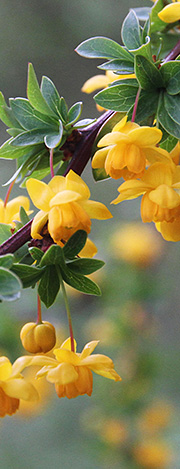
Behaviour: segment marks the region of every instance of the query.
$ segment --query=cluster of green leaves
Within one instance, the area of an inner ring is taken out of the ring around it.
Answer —
[[[0,257],[0,301],[5,300],[9,301],[19,298],[20,294],[22,288],[34,287],[38,281],[38,292],[41,299],[48,309],[53,304],[59,291],[62,281],[63,281],[80,292],[91,295],[100,295],[101,292],[97,284],[86,276],[91,274],[103,266],[104,262],[96,259],[82,258],[78,257],[79,252],[83,249],[87,238],[87,234],[84,230],[79,230],[70,238],[63,248],[57,245],[53,244],[45,253],[37,247],[25,248],[23,253],[21,252],[22,259],[20,261],[20,252],[15,253],[15,255],[9,254]]]
[[[84,57],[93,58],[105,58],[109,61],[97,67],[104,70],[111,70],[117,74],[130,74],[135,73],[135,78],[117,79],[106,88],[95,95],[95,101],[104,108],[128,114],[129,119],[131,119],[137,93],[140,87],[140,95],[137,108],[136,121],[140,124],[147,124],[152,123],[155,117],[163,132],[163,141],[162,146],[169,151],[173,148],[180,136],[180,58],[166,63],[162,63],[163,55],[163,45],[164,37],[169,37],[169,32],[165,31],[167,27],[165,23],[159,19],[158,13],[164,6],[162,0],[158,0],[151,8],[131,10],[123,22],[121,34],[124,47],[112,40],[104,37],[95,37],[87,40],[80,44],[76,49],[77,53]],[[176,33],[173,35],[171,30],[171,34],[177,43],[177,37]],[[144,21],[143,28],[140,23],[140,19]],[[156,47],[156,38],[158,35],[158,47]]]
[[[27,99],[23,98],[10,98],[8,107],[5,101],[3,94],[0,92],[0,118],[8,127],[7,131],[12,137],[0,147],[0,159],[17,159],[17,169],[15,173],[7,183],[8,184],[15,179],[19,182],[30,176],[41,179],[50,173],[49,162],[49,150],[54,148],[54,166],[63,165],[62,159],[64,155],[60,149],[74,128],[80,128],[92,122],[92,120],[79,120],[82,110],[82,102],[75,103],[69,110],[64,98],[60,96],[54,84],[48,77],[43,76],[40,87],[32,64],[30,63],[28,69],[27,94]]]

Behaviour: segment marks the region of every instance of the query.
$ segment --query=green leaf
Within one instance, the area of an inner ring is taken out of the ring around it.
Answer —
[[[67,264],[68,268],[69,269],[74,273],[80,274],[83,275],[89,275],[94,272],[103,267],[105,263],[103,261],[95,259],[79,258],[81,259],[76,259],[72,261]]]
[[[120,74],[130,74],[134,73],[134,65],[131,61],[115,59],[110,61],[109,61],[97,67],[102,70],[111,70]],[[118,80],[118,77],[117,78]]]
[[[69,122],[71,125],[75,123],[80,117],[82,112],[83,103],[82,102],[78,102],[76,103],[69,109],[68,116]]]
[[[171,118],[175,122],[180,126],[180,95],[172,96],[171,96],[166,93],[164,95],[164,105],[166,109],[166,110]]]
[[[62,267],[65,266],[65,262],[63,249],[60,246],[56,245],[52,245],[46,252],[43,256],[40,263],[40,267],[49,265],[53,265],[58,264]]]
[[[177,138],[174,137],[170,135],[160,126],[160,130],[162,130],[163,134],[163,136],[160,143],[160,147],[164,149],[169,152],[173,150],[173,149],[176,145],[178,141]]]
[[[60,287],[60,283],[58,274],[55,266],[49,265],[45,270],[44,274],[39,283],[38,289],[38,293],[41,299],[47,308],[49,308],[54,302],[58,293]]]
[[[28,72],[27,93],[27,95],[31,105],[38,111],[44,114],[52,116],[56,116],[56,115],[49,106],[43,96],[40,90],[36,75],[32,64],[30,63],[29,62]]]
[[[73,128],[75,128],[79,129],[84,128],[90,125],[96,121],[96,118],[92,119],[84,119],[80,120],[73,125]]]
[[[164,1],[162,0],[157,0],[151,9],[150,16],[150,34],[157,32],[158,33],[163,30],[165,29],[166,25],[158,16],[158,14],[164,7]]]
[[[41,92],[46,102],[53,112],[53,113],[57,114],[58,117],[60,117],[59,106],[60,108],[60,97],[58,92],[54,84],[47,76],[43,76],[42,78],[41,85]]]
[[[30,254],[35,261],[37,261],[38,265],[40,261],[44,254],[43,251],[42,252],[39,248],[35,247],[30,247],[29,250]]]
[[[56,127],[56,121],[53,119],[40,112],[33,108],[33,107],[29,102],[27,99],[22,98],[18,98],[12,99],[12,98],[8,101],[10,101],[11,107],[15,115],[17,120],[18,120],[25,130],[44,129],[48,129],[54,127],[54,124]]]
[[[159,104],[158,109],[157,118],[162,126],[169,134],[178,139],[180,139],[180,125],[179,125],[173,120],[169,114],[164,102],[164,93],[162,93],[159,100]]]
[[[31,146],[21,148],[17,147],[16,148],[11,145],[11,143],[13,140],[12,138],[8,140],[0,147],[0,158],[5,159],[15,159],[24,156],[27,158],[35,154],[35,152],[41,148],[42,150],[42,146],[41,145],[35,149],[33,145]]]
[[[58,146],[61,142],[63,135],[63,125],[61,120],[59,118],[59,131],[57,132],[52,132],[45,136],[44,140],[45,144],[48,148],[52,149]]]
[[[121,36],[124,44],[127,48],[127,49],[131,50],[139,48],[142,44],[141,31],[138,19],[136,14],[134,10],[130,10],[123,23],[121,32]]]
[[[159,92],[156,90],[151,91],[141,90],[136,113],[136,122],[139,123],[143,122],[146,119],[151,116],[155,115],[157,111],[159,96]],[[133,106],[128,113],[128,118],[131,119],[133,111]]]
[[[23,206],[21,206],[20,209],[20,219],[23,226],[27,223],[28,223],[30,219],[25,210]]]
[[[68,284],[77,290],[87,294],[93,295],[97,295],[97,296],[101,295],[101,292],[97,284],[88,278],[87,278],[82,275],[75,274],[69,269],[65,269],[67,270],[62,270],[61,275],[62,273],[63,280]]]
[[[60,100],[59,110],[62,120],[64,123],[68,122],[68,108],[65,100],[62,96]]]
[[[180,93],[180,61],[179,64],[179,71],[177,73],[176,72],[172,78],[171,77],[168,83],[167,90],[168,94],[172,95],[176,95],[176,94]]]
[[[107,88],[100,92],[96,94],[94,98],[97,103],[106,109],[110,109],[115,111],[128,112],[134,104],[135,100],[137,94],[138,86],[137,80],[133,79],[127,80],[121,80],[119,84]]]
[[[134,11],[140,21],[147,21],[149,19],[150,11],[151,13],[151,8],[149,7],[136,7],[138,8],[133,8]]]
[[[107,175],[107,174],[104,168],[101,168],[97,169],[92,169],[92,171],[93,177],[95,181],[100,181],[106,179],[107,179],[111,176]]]
[[[8,127],[12,127],[17,126],[18,128],[17,121],[14,116],[12,111],[7,105],[4,97],[1,91],[0,94],[0,118]]]
[[[75,50],[78,54],[84,57],[93,58],[101,58],[114,59],[118,58],[124,60],[132,61],[133,63],[133,58],[131,54],[124,48],[116,42],[110,39],[105,37],[97,36],[98,37],[93,37],[89,39],[82,42]]]
[[[24,264],[14,264],[11,269],[21,280],[23,285],[23,288],[26,288],[32,286],[41,278],[43,273],[44,273],[44,269],[40,269],[33,266],[31,266]]]
[[[83,248],[85,245],[87,238],[87,233],[83,230],[78,230],[71,236],[64,246],[63,249],[64,256],[68,259],[72,259],[79,254],[79,253]]]
[[[179,74],[180,70],[180,61],[176,61],[176,60],[174,61],[170,61],[165,63],[161,66],[159,70],[161,75],[163,79],[164,87],[168,88],[169,84],[170,82],[171,84],[171,79],[177,75],[175,74]],[[174,92],[172,93],[168,91],[169,94],[174,94]],[[172,92],[174,88],[175,87],[172,87]],[[171,90],[171,86],[170,84],[170,88]]]
[[[43,143],[44,141],[45,136],[49,134],[51,135],[54,129],[52,128],[48,133],[46,128],[46,130],[41,130],[37,129],[29,131],[23,132],[16,137],[12,140],[11,141],[11,145],[16,146],[23,146],[36,145],[40,143]]]
[[[5,254],[7,255],[0,256],[0,266],[3,267],[7,268],[7,269],[11,268],[12,265],[14,261],[14,256],[11,254]]]
[[[159,88],[163,87],[163,83],[161,75],[159,71],[156,66],[145,57],[144,57],[140,55],[136,55],[135,60],[135,73],[138,81],[141,88],[146,90],[150,90],[154,88]]]
[[[11,227],[11,226],[6,224],[0,223],[0,244],[2,244],[4,242],[12,236]]]
[[[18,277],[7,269],[3,267],[0,267],[0,300],[11,301],[12,301],[19,298],[22,287],[21,283]]]

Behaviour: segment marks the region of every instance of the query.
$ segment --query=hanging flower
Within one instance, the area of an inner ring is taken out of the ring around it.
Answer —
[[[92,160],[92,167],[95,169],[103,167],[108,175],[115,179],[122,177],[125,179],[137,178],[142,176],[146,168],[147,160],[151,163],[161,160],[169,160],[170,158],[168,152],[155,146],[161,140],[162,134],[161,130],[156,127],[140,126],[134,122],[128,121],[126,115],[119,123],[115,125],[111,132],[103,136],[99,141],[97,147],[103,147],[95,153]]]
[[[20,217],[19,213],[21,205],[26,211],[26,212],[31,213],[29,210],[30,203],[28,198],[24,196],[18,196],[10,201],[5,205],[4,206],[4,202],[1,198],[0,201],[0,223],[9,224],[13,227],[15,227],[15,225],[14,221],[20,221]]]
[[[89,94],[99,89],[103,89],[113,82],[122,79],[131,78],[135,78],[135,74],[122,75],[122,74],[119,75],[115,73],[110,70],[107,70],[104,75],[101,74],[93,76],[86,81],[81,89],[81,91],[86,93]],[[96,103],[97,108],[100,112],[104,110],[104,108]]]
[[[17,365],[17,361],[12,365],[7,357],[2,356],[0,359],[0,417],[4,417],[6,415],[12,415],[18,410],[21,399],[28,401],[36,401],[38,398],[38,394],[36,390],[32,384],[27,382],[21,375]]]
[[[163,222],[161,221],[172,222],[180,213],[180,197],[179,193],[180,185],[180,166],[176,166],[172,163],[167,164],[161,163],[155,163],[148,168],[141,180],[133,180],[124,182],[119,188],[118,190],[120,194],[112,203],[116,204],[127,199],[132,199],[144,194],[141,203],[141,215],[143,222]]]
[[[177,0],[175,3],[174,0],[173,1],[173,3],[171,3],[165,6],[158,14],[159,18],[166,23],[172,23],[180,20],[180,0]]]
[[[81,229],[89,233],[91,229],[91,222],[90,218],[101,219],[107,219],[113,217],[104,204],[94,201],[89,200],[90,194],[89,188],[82,179],[81,177],[71,170],[66,177],[60,176],[56,176],[47,184],[41,181],[31,178],[26,183],[28,192],[35,206],[40,210],[35,216],[32,223],[31,232],[32,238],[38,239],[42,239],[42,231],[45,225],[48,223],[47,228],[51,236],[55,243],[62,245],[61,240],[66,242],[76,231]]]
[[[108,357],[104,355],[98,354],[91,355],[98,343],[98,341],[89,342],[84,348],[81,353],[76,353],[76,342],[74,339],[74,345],[75,351],[71,352],[71,340],[69,338],[58,348],[53,351],[57,359],[55,359],[45,356],[22,357],[22,367],[33,365],[42,366],[42,369],[37,373],[37,377],[41,377],[46,376],[48,382],[55,384],[55,387],[58,397],[66,397],[70,399],[82,395],[86,394],[90,396],[92,392],[93,382],[93,378],[92,371],[102,376],[117,381],[121,381],[120,377],[114,369],[113,361]]]

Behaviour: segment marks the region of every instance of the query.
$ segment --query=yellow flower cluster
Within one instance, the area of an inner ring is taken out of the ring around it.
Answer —
[[[98,147],[102,147],[93,155],[92,168],[104,168],[109,176],[115,179],[122,177],[126,180],[121,185],[118,190],[121,194],[111,203],[116,204],[143,195],[141,205],[141,216],[143,222],[154,222],[158,230],[166,240],[173,241],[180,241],[180,168],[179,161],[180,149],[179,142],[170,154],[158,146],[162,137],[162,131],[156,127],[140,126],[133,122],[127,122],[127,117],[124,117],[113,129],[111,133],[106,134],[98,143]]]
[[[174,1],[176,0],[172,0],[173,3],[170,3],[163,8],[158,15],[160,19],[166,23],[173,23],[180,20],[180,0]]]
[[[39,371],[36,370],[36,378],[46,377],[47,381],[55,385],[55,389],[58,397],[66,397],[70,399],[84,394],[91,395],[93,386],[93,377],[92,372],[115,381],[120,381],[121,379],[117,372],[115,371],[113,361],[107,356],[99,354],[91,355],[99,341],[92,341],[85,346],[81,353],[76,353],[76,343],[74,339],[74,353],[71,349],[71,339],[69,338],[58,348],[53,351],[55,358],[45,355],[23,356],[17,359],[12,366],[8,358],[4,357],[0,357],[0,417],[13,414],[18,410],[21,399],[27,401],[36,401],[39,397],[35,386],[25,379],[21,374],[24,369],[28,367],[40,367]]]

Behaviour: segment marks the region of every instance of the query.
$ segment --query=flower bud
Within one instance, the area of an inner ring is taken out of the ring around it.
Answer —
[[[50,323],[46,321],[42,321],[44,322],[38,324],[33,322],[28,323],[23,326],[20,333],[20,337],[23,347],[29,352],[34,354],[43,352],[44,353],[48,352],[55,346],[56,340],[56,335],[54,326]]]

